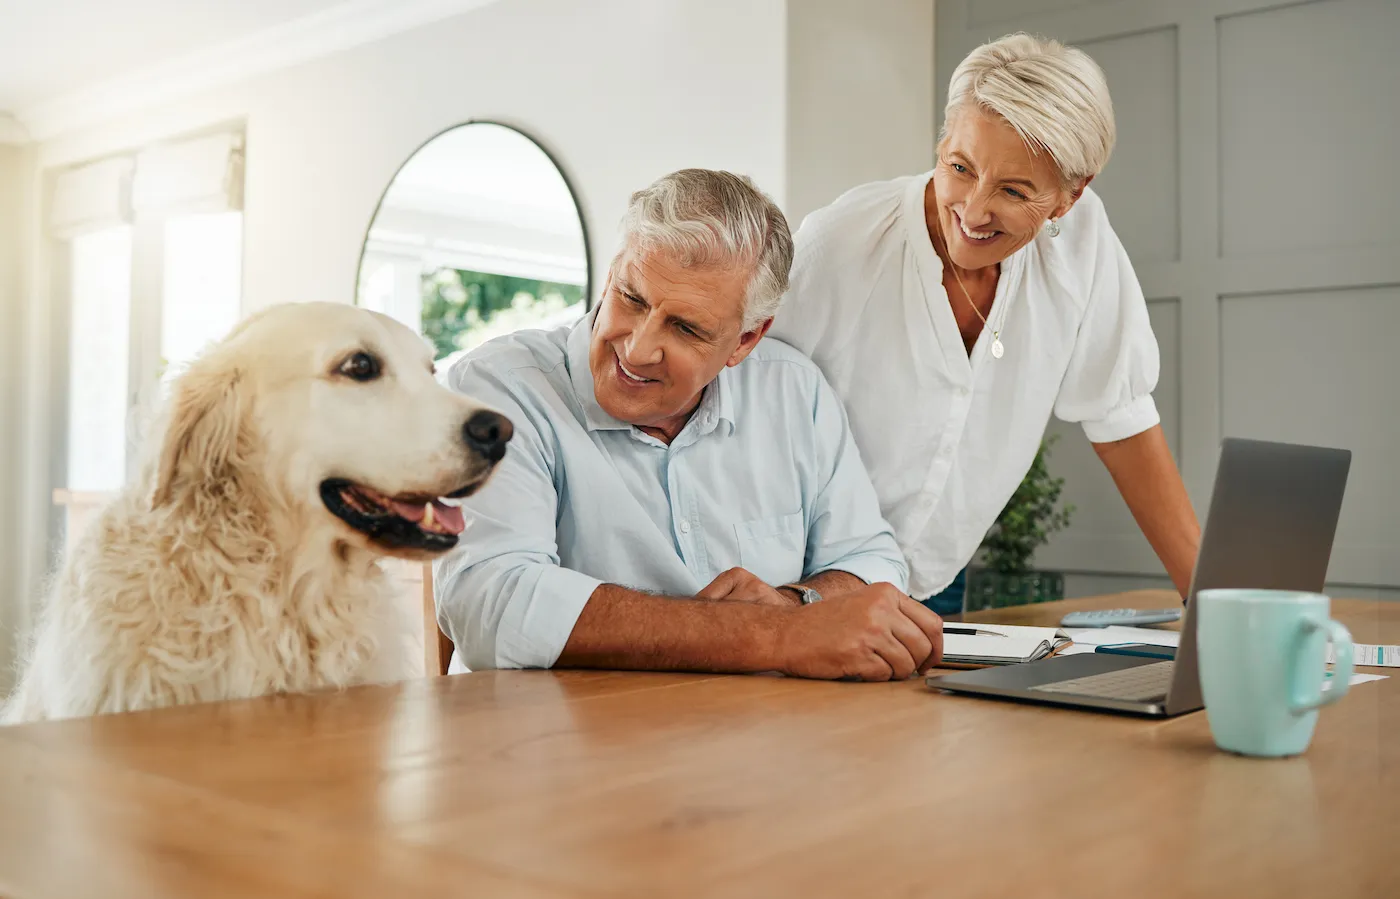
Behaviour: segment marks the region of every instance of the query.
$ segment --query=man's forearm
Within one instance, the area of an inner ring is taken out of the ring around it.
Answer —
[[[778,666],[777,649],[783,621],[796,610],[748,602],[723,602],[656,596],[605,583],[594,591],[581,613],[555,666],[645,670],[695,671],[744,673],[775,670]]]
[[[822,594],[823,598],[828,598],[857,590],[867,586],[866,582],[860,578],[847,572],[838,570],[831,570],[816,574],[811,578],[801,582],[802,586],[808,587]]]

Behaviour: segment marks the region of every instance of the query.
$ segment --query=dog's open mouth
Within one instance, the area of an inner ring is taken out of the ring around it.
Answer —
[[[467,485],[443,497],[412,495],[389,496],[365,486],[336,478],[322,482],[320,491],[323,502],[330,511],[350,526],[386,548],[422,550],[440,552],[453,548],[465,525],[462,509],[442,500],[464,497],[474,492],[477,484]]]

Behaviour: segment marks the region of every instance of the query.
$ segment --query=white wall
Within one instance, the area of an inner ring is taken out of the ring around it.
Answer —
[[[558,157],[581,197],[593,246],[595,274],[603,272],[628,194],[658,176],[681,166],[725,167],[748,173],[781,202],[784,185],[784,0],[613,0],[579,3],[568,0],[511,0],[380,42],[124,120],[122,124],[50,142],[39,151],[43,167],[76,160],[218,121],[244,119],[247,127],[245,290],[247,310],[284,300],[351,300],[361,242],[375,204],[398,167],[421,143],[439,131],[470,118],[500,119],[530,132]]]
[[[785,210],[795,229],[806,214],[831,202],[844,191],[859,184],[925,171],[933,166],[934,147],[934,0],[791,0],[787,10],[788,103],[787,108],[787,182]]]
[[[7,690],[10,678],[9,661],[10,638],[18,607],[15,597],[19,587],[16,565],[20,540],[20,521],[13,513],[17,502],[22,434],[18,426],[20,380],[23,372],[20,352],[26,283],[25,270],[27,236],[28,190],[32,177],[32,152],[13,146],[0,145],[0,424],[0,511],[0,616],[0,694]]]

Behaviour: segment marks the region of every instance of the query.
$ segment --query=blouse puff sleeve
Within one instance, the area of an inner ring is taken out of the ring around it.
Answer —
[[[1078,204],[1075,226],[1086,227],[1076,265],[1079,284],[1087,284],[1088,300],[1072,354],[1054,406],[1054,416],[1066,422],[1079,422],[1091,443],[1107,443],[1129,438],[1156,426],[1161,421],[1152,394],[1159,376],[1159,350],[1148,315],[1143,292],[1124,248],[1109,223],[1101,201],[1095,194],[1087,191]]]

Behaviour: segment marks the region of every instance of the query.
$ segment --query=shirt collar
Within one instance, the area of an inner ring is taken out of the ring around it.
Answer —
[[[610,415],[597,403],[589,360],[592,327],[597,312],[596,307],[573,326],[567,341],[567,361],[571,383],[583,411],[585,422],[589,431],[610,430],[630,430],[633,426]],[[696,436],[702,436],[715,430],[721,422],[727,424],[725,434],[732,434],[735,422],[733,371],[726,366],[704,391],[699,404],[687,427],[696,426]]]
[[[725,367],[706,389],[690,421],[687,425],[687,429],[693,428],[695,440],[725,427],[721,434],[728,435],[733,433],[735,422],[733,404],[734,387],[731,381],[732,373],[730,368]]]

